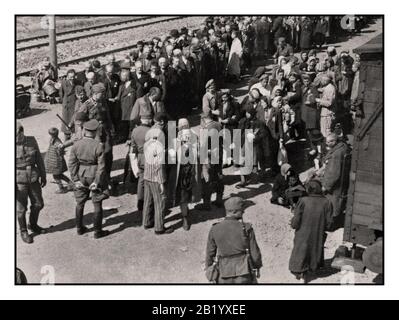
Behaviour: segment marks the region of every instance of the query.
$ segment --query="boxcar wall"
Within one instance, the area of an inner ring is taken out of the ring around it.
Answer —
[[[344,240],[367,247],[375,243],[383,234],[383,118],[384,114],[383,97],[383,39],[381,35],[353,51],[361,56],[359,95],[362,99],[363,117],[355,121],[354,139],[348,196],[347,202],[344,235]]]

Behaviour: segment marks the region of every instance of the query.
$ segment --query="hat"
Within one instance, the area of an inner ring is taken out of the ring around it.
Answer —
[[[83,128],[89,131],[95,131],[97,130],[99,126],[99,122],[95,119],[91,119],[93,120],[90,120],[84,123],[83,127],[85,127]]]
[[[101,63],[99,62],[101,61],[95,60],[92,62],[92,66],[97,69],[101,68]]]
[[[179,33],[177,29],[172,29],[170,32],[170,36],[174,38],[175,38],[179,37]]]
[[[243,211],[244,207],[244,200],[240,197],[235,196],[237,197],[232,197],[226,200],[224,204],[226,212],[232,212]]]
[[[88,121],[88,115],[84,112],[77,112],[75,117],[75,121],[80,121],[84,122]]]
[[[266,68],[264,66],[260,66],[262,67],[259,67],[255,70],[254,75],[254,77],[258,78],[266,72]]]
[[[100,93],[106,92],[105,91],[106,89],[103,83],[97,83],[92,86],[92,90],[93,94]]]
[[[130,61],[127,61],[125,60],[120,63],[120,68],[123,69],[129,69],[130,71],[131,65]]]
[[[310,132],[310,138],[312,142],[319,142],[323,140],[324,138],[324,137],[320,131],[319,129],[312,129]]]
[[[157,37],[153,37],[153,40],[157,40],[159,42],[162,40],[160,38],[156,36]]]
[[[178,129],[179,131],[184,129],[188,129],[189,127],[189,123],[188,119],[184,118],[182,118],[178,120]]]
[[[49,135],[54,136],[52,137],[57,137],[59,133],[59,130],[57,128],[53,127],[48,130]]]
[[[335,50],[336,50],[334,46],[330,46],[327,48],[327,52],[331,52],[329,53],[335,52]]]
[[[214,79],[210,79],[212,80],[209,80],[206,84],[205,88],[208,89],[211,87],[215,87],[216,85]]]

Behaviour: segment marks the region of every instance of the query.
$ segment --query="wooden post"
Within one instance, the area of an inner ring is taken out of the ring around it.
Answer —
[[[56,20],[55,15],[48,15],[49,36],[49,39],[50,61],[52,65],[55,69],[55,76],[57,79],[58,75],[57,54],[56,39]]]

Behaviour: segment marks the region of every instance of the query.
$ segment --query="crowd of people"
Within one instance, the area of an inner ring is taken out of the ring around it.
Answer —
[[[74,192],[76,203],[76,231],[80,236],[89,230],[82,224],[85,202],[91,198],[94,205],[93,221],[96,239],[110,234],[102,228],[102,201],[110,196],[117,184],[111,178],[114,144],[126,143],[128,147],[123,183],[137,178],[137,209],[142,212],[144,229],[154,228],[156,234],[170,233],[174,230],[163,225],[166,209],[180,205],[184,230],[190,230],[190,203],[202,202],[198,210],[212,210],[211,195],[216,192],[215,206],[224,207],[223,167],[242,167],[241,157],[237,158],[226,156],[222,140],[215,149],[207,139],[205,145],[198,145],[189,119],[201,108],[201,129],[220,131],[240,129],[242,146],[249,141],[253,146],[253,165],[250,172],[241,171],[241,181],[235,187],[244,188],[255,180],[274,179],[271,203],[291,208],[294,214],[291,226],[297,231],[289,269],[299,278],[304,278],[308,271],[314,271],[323,264],[324,232],[338,227],[342,219],[346,186],[345,169],[350,158],[350,147],[346,142],[353,129],[353,119],[361,116],[361,102],[358,98],[360,57],[343,50],[339,55],[333,46],[328,46],[324,58],[320,58],[321,49],[329,40],[343,32],[338,26],[341,17],[322,16],[314,17],[221,17],[208,17],[198,30],[172,30],[169,36],[136,43],[138,47],[118,63],[112,55],[103,67],[98,60],[90,61],[82,73],[69,70],[51,99],[58,95],[62,103],[61,131],[64,135],[62,142],[57,128],[49,128],[50,144],[44,162],[33,136],[26,139],[22,125],[17,125],[17,211],[22,240],[27,243],[34,242],[26,227],[37,233],[47,232],[38,225],[39,212],[44,206],[40,188],[46,185],[46,173],[52,174],[59,187],[57,193]],[[212,267],[221,245],[230,274],[220,275],[221,282],[253,281],[252,270],[239,274],[232,271],[237,260],[237,245],[231,253],[228,244],[235,232],[242,232],[243,228],[229,220],[241,220],[243,211],[241,199],[234,199],[228,203],[228,224],[211,229],[207,252],[207,267]],[[307,182],[301,181],[287,151],[292,144],[301,145],[314,165]],[[261,258],[251,226],[244,225],[244,235],[234,239],[246,250],[253,251],[254,269],[261,269]],[[227,85],[243,80],[243,75],[249,73],[255,65],[260,65],[248,81],[248,93],[240,104]],[[201,148],[219,159],[218,163],[180,160],[188,156],[197,158]],[[47,61],[35,83],[40,90],[53,73]],[[173,145],[168,144],[167,124],[175,120],[177,132]],[[30,225],[26,224],[27,197],[31,200]],[[71,148],[67,166],[64,156],[66,148]],[[163,163],[160,159],[166,155],[175,161]],[[70,179],[64,173],[69,169]],[[250,236],[250,249],[246,239]]]

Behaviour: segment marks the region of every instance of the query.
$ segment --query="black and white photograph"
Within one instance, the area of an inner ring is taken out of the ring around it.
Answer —
[[[15,15],[15,284],[117,284],[269,285],[274,284],[307,285],[384,284],[384,15],[357,14],[313,15],[262,14],[260,9],[256,14],[160,15],[80,15]]]

